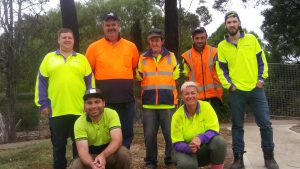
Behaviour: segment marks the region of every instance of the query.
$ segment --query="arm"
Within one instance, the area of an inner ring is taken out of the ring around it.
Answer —
[[[115,128],[110,131],[111,139],[111,141],[104,151],[102,152],[95,158],[94,163],[100,163],[100,167],[105,167],[106,163],[106,159],[111,155],[114,153],[121,147],[122,143],[122,133],[120,128]]]
[[[92,72],[91,67],[87,59],[85,58],[84,57],[85,70],[85,74],[84,79],[86,87],[86,89],[95,88],[95,80]]]
[[[218,52],[216,56],[216,66],[215,66],[218,77],[221,83],[224,88],[229,90],[234,89],[234,84],[232,82],[230,77],[229,76],[229,71],[228,64],[223,55],[221,51],[219,49]]]
[[[47,55],[42,62],[40,66],[39,71],[37,77],[35,89],[35,101],[36,105],[40,107],[40,109],[41,113],[48,117],[50,115],[51,111],[51,102],[49,98],[48,97],[48,75],[46,67],[47,65]]]
[[[135,44],[133,44],[132,49],[132,54],[133,54],[132,58],[132,62],[133,76],[135,76],[135,70],[137,67],[139,60],[139,53],[137,48]]]
[[[266,58],[264,53],[259,44],[258,40],[255,38],[256,53],[258,54],[256,54],[258,69],[258,78],[257,87],[258,87],[262,88],[264,84],[264,80],[268,77],[268,66]]]
[[[142,81],[143,79],[142,64],[142,56],[140,56],[138,63],[138,65],[136,69],[136,78],[138,81]]]
[[[87,140],[78,140],[80,141],[76,141],[76,144],[79,157],[82,163],[86,166],[88,166],[93,169],[100,169],[99,164],[94,163],[94,161],[92,157],[89,153],[88,142]]]
[[[86,51],[86,55],[85,55],[90,65],[92,72],[95,73],[96,62],[96,58],[93,45],[92,43],[87,49]]]

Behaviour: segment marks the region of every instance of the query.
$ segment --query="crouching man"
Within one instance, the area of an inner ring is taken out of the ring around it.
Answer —
[[[78,119],[75,123],[74,129],[76,144],[78,151],[79,158],[75,159],[70,166],[71,169],[84,169],[88,168],[95,169],[130,169],[131,161],[131,156],[130,151],[126,148],[122,146],[122,134],[120,121],[118,115],[116,111],[105,107],[105,102],[102,94],[99,89],[88,89],[83,97],[84,101],[84,110],[86,113],[80,117]]]

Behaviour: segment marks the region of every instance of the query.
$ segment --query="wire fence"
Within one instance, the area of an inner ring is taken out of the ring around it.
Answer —
[[[270,110],[271,115],[282,116],[296,117],[300,117],[300,64],[269,64],[269,77],[266,82],[265,89],[269,104]]]

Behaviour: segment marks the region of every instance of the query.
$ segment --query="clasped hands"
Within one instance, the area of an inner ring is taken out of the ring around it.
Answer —
[[[196,136],[196,138],[195,136],[189,144],[189,147],[191,151],[192,154],[193,152],[193,154],[197,152],[200,148],[201,144],[201,142],[200,138]]]

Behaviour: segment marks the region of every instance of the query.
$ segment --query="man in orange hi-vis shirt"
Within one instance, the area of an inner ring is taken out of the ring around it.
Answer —
[[[115,13],[110,12],[104,15],[102,22],[104,37],[96,41],[89,46],[86,52],[86,56],[94,73],[96,82],[96,87],[103,92],[106,103],[106,107],[116,110],[120,118],[123,137],[123,145],[129,149],[133,138],[133,122],[135,106],[133,91],[133,84],[134,70],[137,66],[139,55],[136,45],[120,36],[120,21]]]

